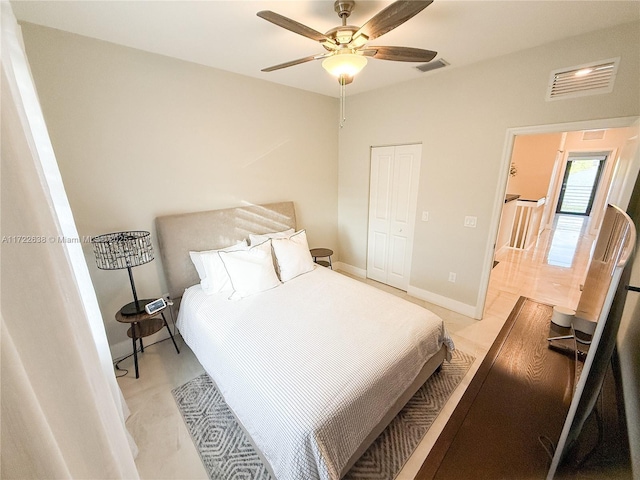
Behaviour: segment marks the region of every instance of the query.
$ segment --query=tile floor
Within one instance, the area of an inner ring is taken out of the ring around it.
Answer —
[[[465,378],[453,394],[421,443],[398,476],[398,480],[413,479],[420,467],[519,297],[523,295],[539,301],[575,309],[580,296],[580,285],[584,278],[594,238],[586,234],[587,222],[580,216],[557,216],[553,229],[543,231],[535,247],[527,251],[507,250],[496,255],[497,264],[492,271],[483,319],[479,321],[409,296],[403,292],[370,280],[359,279],[377,287],[391,292],[429,309],[442,317],[458,348],[475,356],[476,360]],[[188,347],[177,337],[181,353],[177,355],[171,342],[166,341],[147,347],[140,357],[140,379],[135,379],[132,358],[125,360],[119,366],[130,371],[118,381],[131,412],[127,425],[140,450],[136,462],[141,478],[146,479],[207,479],[206,473],[173,399],[171,391],[204,371]]]

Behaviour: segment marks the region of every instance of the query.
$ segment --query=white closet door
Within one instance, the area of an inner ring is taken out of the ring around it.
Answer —
[[[403,290],[408,288],[413,243],[418,185],[421,156],[421,145],[407,145],[391,147],[376,147],[371,150],[371,166],[368,247],[367,277]]]

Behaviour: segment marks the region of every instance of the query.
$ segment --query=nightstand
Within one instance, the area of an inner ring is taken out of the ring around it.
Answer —
[[[115,317],[118,322],[132,324],[126,333],[132,339],[135,370],[136,378],[139,378],[139,373],[136,341],[139,340],[141,352],[145,352],[142,338],[158,332],[165,326],[169,333],[171,339],[178,354],[180,352],[167,322],[164,313],[165,309],[149,314],[145,311],[141,313],[132,315],[122,315],[122,309],[117,312]],[[156,299],[139,300],[140,305],[146,305]]]
[[[332,269],[332,265],[331,258],[334,252],[330,249],[326,248],[315,248],[310,250],[311,256],[313,257],[313,261],[318,264]],[[326,258],[329,260],[319,260],[318,262],[317,258]]]

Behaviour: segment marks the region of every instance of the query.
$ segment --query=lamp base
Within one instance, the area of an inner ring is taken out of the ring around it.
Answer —
[[[138,302],[138,306],[136,306],[136,302],[132,302],[124,306],[121,310],[121,314],[125,316],[130,316],[137,315],[142,313],[146,313],[145,306],[148,301],[140,300]]]

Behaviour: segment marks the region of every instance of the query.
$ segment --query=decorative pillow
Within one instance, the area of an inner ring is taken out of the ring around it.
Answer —
[[[268,233],[259,235],[255,234],[250,234],[249,236],[250,244],[251,246],[263,243],[266,239],[283,238],[287,238],[296,232],[293,228],[291,228],[284,231],[278,232]]]
[[[272,240],[272,244],[278,266],[281,281],[285,282],[314,269],[314,263],[310,253],[305,230],[302,230],[292,235],[288,238],[277,238]]]
[[[227,290],[231,291],[231,286],[228,275],[218,255],[218,251],[233,251],[246,250],[248,247],[247,241],[244,240],[235,245],[216,250],[202,251],[198,252],[194,251],[189,252],[190,258],[198,273],[203,291],[207,294],[211,294]]]
[[[271,251],[271,239],[247,249],[249,250],[228,252],[223,251],[218,253],[227,272],[233,289],[233,294],[228,298],[233,299],[239,299],[274,288],[281,284],[274,269]]]

